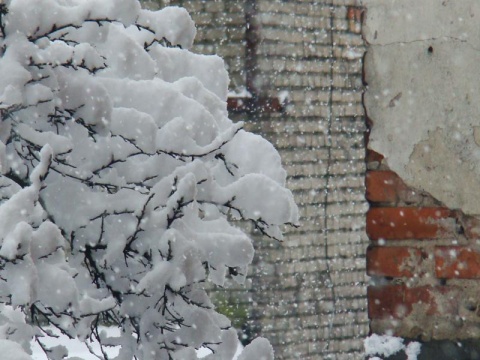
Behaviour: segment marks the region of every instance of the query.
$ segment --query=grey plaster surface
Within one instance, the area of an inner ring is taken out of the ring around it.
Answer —
[[[367,8],[363,33],[367,42],[374,45],[389,44],[401,42],[412,42],[433,39],[439,39],[443,37],[465,41],[474,46],[480,45],[480,32],[476,31],[480,18],[480,2],[476,0],[395,0],[362,0],[361,4]]]
[[[480,214],[480,51],[476,47],[480,42],[479,20],[480,16],[480,1],[449,1],[367,0],[367,15],[364,34],[370,46],[365,59],[365,80],[369,84],[364,98],[367,114],[374,123],[368,147],[384,155],[389,167],[396,172],[411,186],[426,191],[451,208],[459,208],[469,214]]]

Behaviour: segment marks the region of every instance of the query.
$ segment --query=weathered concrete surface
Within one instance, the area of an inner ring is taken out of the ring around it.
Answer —
[[[363,35],[369,44],[376,45],[436,39],[445,37],[468,41],[471,45],[480,44],[480,32],[476,31],[480,17],[480,2],[475,0],[363,0],[361,4],[367,8]]]
[[[368,115],[374,124],[369,143],[370,148],[384,155],[390,168],[396,172],[411,186],[428,192],[451,208],[459,208],[469,214],[480,214],[480,39],[478,24],[480,17],[480,0],[449,1],[445,0],[416,1],[412,0],[368,0],[363,3],[368,7],[364,35],[371,45],[365,59],[365,77],[368,87],[365,97],[365,104]]]

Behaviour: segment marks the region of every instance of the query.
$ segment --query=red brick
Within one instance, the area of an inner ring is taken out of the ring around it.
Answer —
[[[420,249],[411,247],[391,246],[393,247],[377,246],[370,246],[367,250],[367,274],[371,276],[402,277],[412,277],[420,272],[419,268],[425,255]]]
[[[370,149],[367,149],[366,154],[366,160],[367,164],[372,162],[376,162],[381,163],[384,158],[385,157],[381,154],[374,151]]]
[[[348,7],[347,10],[347,20],[351,20],[359,22],[361,22],[362,18],[363,9],[362,8]]]
[[[407,312],[411,312],[411,309],[406,309],[404,305],[406,285],[386,285],[384,286],[370,286],[367,288],[368,308],[368,315],[370,319],[380,319],[393,317],[394,318],[403,318]]]
[[[279,99],[275,97],[274,98],[260,97],[257,101],[257,111],[262,114],[267,113],[279,113],[283,111],[283,106]]]
[[[437,278],[452,279],[452,278],[467,279],[480,279],[480,251],[469,247],[457,246],[437,246],[435,250],[435,272]]]
[[[480,239],[480,219],[475,217],[468,217],[465,221],[463,225],[464,225],[465,236],[470,239]]]
[[[368,171],[366,175],[366,198],[372,203],[396,203],[400,201],[410,204],[417,202],[422,199],[417,191],[408,187],[401,179],[398,175],[391,171]]]
[[[373,202],[397,202],[397,187],[400,180],[394,172],[390,171],[368,171],[366,175],[366,197],[368,201]]]
[[[362,21],[363,9],[359,8],[352,7],[348,7],[347,10],[347,17],[349,25],[349,31],[356,33],[360,33],[361,31],[361,25]]]
[[[233,97],[227,99],[227,107],[229,111],[233,112],[237,112],[246,111],[248,107],[249,99],[247,98],[241,98]]]
[[[261,113],[278,113],[283,111],[283,106],[278,98],[274,98],[260,97],[255,101],[251,98],[242,97],[242,98],[231,97],[227,99],[227,107],[230,112],[242,112],[257,111]]]
[[[433,239],[445,237],[450,232],[438,221],[444,220],[449,218],[451,211],[445,208],[411,208],[413,207],[385,208],[371,208],[367,213],[366,231],[371,240],[377,240],[381,239],[390,240],[413,239]]]
[[[401,285],[369,286],[367,290],[368,304],[368,314],[370,319],[383,319],[387,318],[402,319],[410,315],[416,306],[423,306],[422,312],[429,316],[436,315],[442,316],[452,314],[457,314],[460,302],[460,293],[458,287],[440,286],[422,286],[410,288],[403,284]]]

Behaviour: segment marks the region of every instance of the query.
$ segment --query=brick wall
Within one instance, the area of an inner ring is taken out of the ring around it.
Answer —
[[[480,13],[477,1],[447,2],[439,0],[414,1],[364,0],[367,12],[364,33],[368,46],[365,62],[365,77],[368,87],[364,97],[370,130],[367,158],[366,193],[370,206],[367,216],[366,231],[371,241],[367,253],[367,272],[372,277],[368,292],[368,312],[372,332],[391,334],[425,341],[475,339],[480,338],[480,212],[477,180],[479,143],[473,138],[480,108],[478,104],[463,101],[478,84],[472,77],[478,66],[478,52],[470,52],[480,41],[469,36],[477,26]],[[438,359],[459,358],[445,354]],[[472,355],[461,358],[476,358]],[[467,65],[464,60],[473,61]]]
[[[301,214],[301,228],[288,228],[284,243],[277,243],[267,239],[255,238],[257,252],[246,288],[230,287],[230,296],[240,307],[247,306],[250,312],[249,335],[262,335],[270,340],[276,352],[276,359],[363,359],[363,339],[368,331],[366,287],[365,253],[368,241],[365,231],[365,214],[368,207],[365,198],[365,149],[364,145],[365,123],[362,101],[362,59],[364,47],[360,32],[362,10],[355,0],[230,1],[170,0],[169,5],[184,5],[197,23],[198,35],[194,51],[224,56],[232,78],[231,91],[247,86],[258,101],[245,109],[232,100],[232,118],[246,121],[246,128],[268,138],[280,152],[288,174],[287,185],[293,192]]]
[[[287,95],[284,112],[275,114],[258,114],[249,125],[252,130],[261,133],[272,141],[280,152],[289,175],[287,183],[294,193],[300,209],[302,226],[298,229],[290,229],[284,244],[261,242],[260,257],[257,268],[271,271],[269,277],[255,277],[254,282],[267,291],[262,299],[257,296],[263,309],[262,333],[274,343],[278,359],[349,359],[362,358],[363,338],[367,332],[367,323],[365,293],[365,211],[364,186],[365,158],[364,139],[365,123],[361,101],[363,88],[361,76],[362,68],[363,43],[359,31],[359,17],[353,1],[290,1],[286,2],[257,1],[260,39],[257,49],[258,73],[257,78],[260,92],[272,98],[281,94]]]
[[[480,311],[478,295],[480,288],[478,282],[480,275],[480,253],[478,247],[480,236],[478,219],[472,216],[467,216],[460,211],[449,209],[428,194],[408,187],[403,181],[382,162],[381,156],[374,154],[368,157],[368,171],[366,177],[366,194],[371,206],[367,214],[367,233],[371,242],[367,252],[367,271],[376,285],[368,287],[368,309],[372,333],[388,333],[409,338],[416,338],[426,341],[433,339],[465,339],[479,336]]]

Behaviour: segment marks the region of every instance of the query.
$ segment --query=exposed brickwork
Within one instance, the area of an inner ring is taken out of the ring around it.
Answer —
[[[414,203],[418,201],[419,194],[411,189],[392,171],[378,170],[380,171],[368,171],[366,175],[366,199],[375,203],[395,203],[402,202],[407,204]],[[373,159],[368,158],[371,161],[381,162],[382,158],[378,153],[368,155]]]
[[[348,6],[347,8],[347,12],[348,26],[350,32],[355,33],[360,33],[361,31],[361,24],[363,16],[364,10],[363,8],[356,7],[352,6]]]
[[[460,302],[459,295],[459,290],[457,287],[439,286],[420,286],[412,288],[405,285],[387,285],[383,286],[370,287],[368,291],[369,303],[368,311],[370,319],[403,319],[408,317],[416,308],[421,308],[423,313],[428,316],[442,315],[446,313],[450,314],[458,312]]]
[[[366,196],[367,200],[374,202],[396,202],[398,197],[398,184],[400,180],[396,174],[390,171],[369,171],[366,175]]]
[[[255,99],[239,97],[230,97],[227,101],[228,110],[232,113],[240,113],[242,114],[256,112],[258,111],[264,113],[281,113],[283,110],[283,106],[278,98],[272,98],[262,97]]]
[[[461,246],[437,246],[435,249],[435,273],[437,278],[450,279],[480,279],[480,251],[471,247]]]
[[[480,220],[479,218],[471,217],[465,217],[463,221],[461,222],[461,226],[467,238],[473,240],[479,240],[480,238]]]
[[[385,333],[427,341],[433,339],[462,339],[479,337],[480,307],[478,296],[480,285],[476,279],[480,279],[480,251],[477,242],[480,238],[480,220],[454,209],[448,209],[430,195],[409,187],[393,172],[388,169],[382,155],[369,150],[367,156],[366,196],[371,205],[367,215],[366,231],[372,243],[367,252],[367,272],[372,278],[373,285],[368,287],[368,311],[371,332]],[[370,122],[370,126],[375,126],[374,122]]]
[[[410,247],[392,246],[387,247],[383,246],[370,246],[367,251],[367,272],[369,276],[402,277],[412,277],[419,274],[423,259],[427,256],[423,251],[417,248]]]
[[[471,47],[479,42],[467,36],[459,42],[459,38],[477,27],[479,12],[472,10],[479,3],[475,0],[456,2],[445,1],[385,0],[365,0],[363,35],[369,45],[365,58],[364,79],[369,84],[363,97],[371,135],[366,146],[376,151],[367,151],[366,195],[370,203],[366,229],[371,241],[367,255],[368,273],[372,276],[368,296],[370,327],[372,332],[385,333],[428,341],[432,347],[454,343],[463,353],[448,351],[420,355],[419,359],[478,359],[478,350],[468,346],[480,339],[480,216],[478,157],[479,146],[478,103],[463,102],[476,82],[471,75],[478,63],[478,53]],[[458,54],[471,62],[461,64],[456,61]],[[355,13],[351,9],[349,18],[356,19]]]
[[[384,240],[435,239],[445,237],[449,235],[449,230],[448,226],[452,223],[450,216],[451,212],[449,209],[438,207],[430,207],[426,208],[420,207],[380,207],[370,209],[367,214],[367,233],[371,240],[386,239]]]

